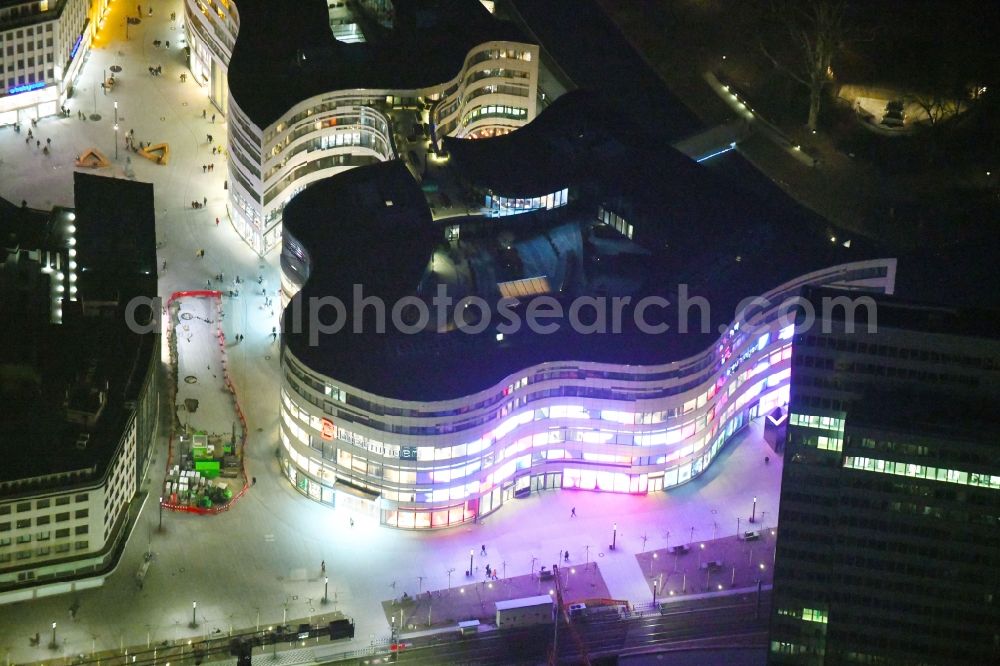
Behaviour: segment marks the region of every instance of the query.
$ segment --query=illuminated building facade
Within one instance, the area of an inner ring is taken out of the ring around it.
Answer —
[[[280,242],[282,209],[296,193],[313,182],[349,168],[399,157],[400,117],[415,121],[430,140],[445,136],[475,137],[500,135],[529,123],[537,110],[538,46],[528,43],[512,25],[496,20],[476,0],[436,0],[430,3],[396,2],[387,26],[371,15],[366,25],[376,34],[364,35],[346,3],[245,0],[185,0],[192,73],[208,90],[209,98],[228,119],[229,213],[241,237],[258,253],[265,254]],[[283,39],[274,39],[273,25],[283,25]],[[352,8],[359,12],[373,12],[373,7],[363,3]]]
[[[27,123],[34,119],[59,113],[69,96],[75,80],[94,40],[103,24],[110,0],[33,0],[0,3],[0,112],[0,125]]]
[[[1000,425],[995,404],[1000,397],[1000,341],[987,322],[996,321],[997,313],[914,303],[880,296],[854,311],[852,332],[845,309],[823,309],[820,303],[837,293],[817,288],[805,294],[815,313],[829,312],[795,335],[792,358],[792,380],[775,568],[771,627],[770,664],[986,664],[1000,661],[1000,587],[994,574],[1000,567],[1000,458],[996,455]]]
[[[224,115],[228,113],[228,66],[239,29],[239,14],[237,4],[234,0],[184,0],[185,36],[190,50],[189,67],[196,81],[205,88],[210,101]]]
[[[609,123],[591,93],[580,91],[562,96],[530,125],[508,136],[476,141],[448,140],[451,164],[477,182],[474,188],[533,199],[546,190],[571,193],[561,205],[494,217],[482,214],[434,219],[420,185],[400,161],[358,168],[326,179],[299,193],[286,208],[281,284],[291,299],[284,311],[280,418],[281,465],[298,490],[317,501],[375,516],[382,525],[411,529],[442,528],[474,521],[515,498],[552,488],[644,494],[674,487],[702,474],[734,434],[754,419],[787,405],[793,329],[779,318],[781,306],[808,284],[891,294],[896,260],[875,258],[855,242],[845,246],[788,213],[779,214],[734,191],[673,149],[652,145],[633,129]],[[560,303],[572,318],[574,301],[627,296],[622,331],[593,334],[565,324],[553,332],[497,326],[500,298],[508,297],[520,319],[538,298]],[[632,322],[646,297],[661,297],[681,310],[668,332],[643,330]],[[470,334],[457,330],[466,316],[465,296],[483,298],[491,315],[473,316],[483,327]],[[344,304],[340,329],[322,328],[336,319],[332,308],[317,316],[309,304],[331,295]],[[689,289],[711,302],[709,321],[684,308]],[[757,293],[766,301],[737,315],[739,301]],[[428,304],[428,318],[406,313],[405,302]],[[443,293],[453,298],[454,309],[435,310],[431,304]],[[384,326],[388,311],[408,330]],[[706,246],[706,227],[725,240]],[[382,316],[369,298],[375,294],[386,304]],[[535,152],[519,150],[522,141],[543,146]],[[716,269],[697,272],[691,257]]]
[[[685,483],[705,471],[730,438],[753,419],[788,404],[792,329],[772,323],[747,334],[732,330],[701,354],[671,363],[648,366],[559,361],[526,367],[481,391],[450,400],[429,402],[400,400],[347,385],[338,378],[316,373],[286,348],[283,354],[281,438],[284,472],[301,491],[322,502],[378,513],[381,524],[404,528],[439,528],[470,522],[527,493],[557,488],[641,494],[660,491]],[[800,284],[873,285],[890,290],[893,273],[884,261],[834,267],[778,288],[768,296],[780,301],[795,294]],[[759,313],[765,321],[773,312]]]

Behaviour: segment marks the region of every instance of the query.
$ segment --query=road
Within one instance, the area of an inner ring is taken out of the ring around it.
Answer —
[[[592,663],[600,663],[631,651],[659,647],[688,647],[693,644],[718,646],[733,645],[766,645],[771,592],[763,591],[758,614],[756,595],[751,594],[669,603],[664,614],[651,609],[644,614],[623,618],[614,613],[575,619],[571,628],[563,619],[559,628],[559,664],[583,663],[582,645]],[[461,639],[451,634],[409,639],[396,658],[396,663],[433,665],[442,664],[536,664],[547,661],[553,638],[553,628],[549,626],[480,633],[478,637]],[[337,663],[374,663],[371,656]]]

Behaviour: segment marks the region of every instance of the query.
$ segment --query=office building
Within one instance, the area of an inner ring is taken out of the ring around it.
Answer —
[[[111,0],[2,0],[0,4],[0,110],[0,125],[20,123],[24,124],[41,117],[57,114],[72,94],[73,87],[94,40],[98,38]]]
[[[151,185],[76,173],[75,182],[76,208],[36,211],[0,200],[4,255],[0,270],[0,311],[5,322],[0,347],[0,575],[0,603],[100,585],[116,565],[143,500],[139,490],[150,461],[159,411],[159,335],[130,331],[126,316],[145,326],[154,314],[148,303],[129,314],[128,303],[134,297],[154,298],[156,289],[152,196]]]
[[[815,322],[796,333],[793,346],[790,403],[776,557],[770,656],[774,664],[984,664],[1000,662],[1000,463],[997,444],[1000,426],[996,403],[1000,396],[1000,340],[993,325],[998,313],[876,297],[845,310],[831,301],[844,295],[820,288],[806,291],[804,300],[817,315]]]

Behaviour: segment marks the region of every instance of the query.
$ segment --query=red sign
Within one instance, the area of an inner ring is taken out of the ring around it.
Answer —
[[[335,427],[333,422],[328,419],[324,418],[320,421],[322,425],[321,436],[323,440],[330,441],[334,439],[335,435]]]

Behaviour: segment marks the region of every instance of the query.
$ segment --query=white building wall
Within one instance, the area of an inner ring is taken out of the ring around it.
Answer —
[[[68,90],[90,46],[95,29],[90,29],[101,8],[107,6],[107,0],[49,0],[43,3],[37,0],[0,8],[0,115],[0,124],[24,123],[37,118],[58,113],[67,98]]]

